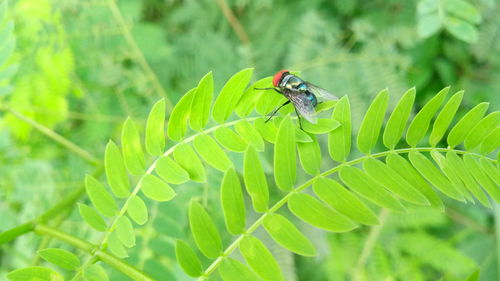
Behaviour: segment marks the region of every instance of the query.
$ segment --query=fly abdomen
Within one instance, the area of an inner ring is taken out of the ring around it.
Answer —
[[[317,99],[315,95],[309,92],[307,93],[307,97],[311,102],[314,107],[316,106],[318,102],[317,103]]]

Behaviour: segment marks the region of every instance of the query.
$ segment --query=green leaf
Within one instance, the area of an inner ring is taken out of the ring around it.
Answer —
[[[97,210],[102,214],[107,217],[111,217],[117,214],[118,208],[116,202],[112,196],[107,191],[103,184],[102,184],[93,177],[87,174],[85,180],[86,191],[92,203]]]
[[[401,98],[391,114],[387,122],[383,135],[383,142],[386,147],[393,150],[400,140],[403,134],[404,128],[405,128],[412,110],[412,106],[414,102],[416,94],[415,87],[413,87],[406,92]]]
[[[273,110],[287,101],[287,98],[273,90],[266,90],[260,97],[258,101],[256,106],[256,110],[259,114],[263,115],[267,115],[273,111]],[[280,112],[284,112],[286,108],[291,108],[292,106],[293,105],[288,105],[286,106],[280,110]]]
[[[317,114],[321,112],[326,111],[336,106],[338,100],[328,100],[330,101],[325,101],[318,104],[317,105],[315,109]]]
[[[16,42],[15,37],[11,36],[13,37],[8,38],[6,42],[2,42],[2,45],[0,45],[0,66],[2,66],[7,63],[7,62],[11,56],[14,52],[16,44]]]
[[[234,131],[227,127],[221,127],[217,129],[216,129],[214,133],[214,135],[216,139],[222,146],[231,151],[237,152],[241,152],[245,151],[248,145],[245,140],[235,133]]]
[[[260,134],[248,121],[244,120],[241,120],[235,124],[235,128],[237,133],[248,143],[253,146],[256,150],[261,151],[265,150],[264,149],[264,141],[261,135]]]
[[[366,173],[387,189],[397,195],[401,198],[409,202],[419,205],[430,205],[430,204],[426,197],[423,195],[395,171],[384,163],[380,161],[373,158],[367,158],[363,163],[363,167]]]
[[[78,257],[74,254],[66,250],[57,248],[46,248],[38,251],[38,255],[47,261],[55,265],[71,270],[77,270],[80,266],[80,261]]]
[[[478,31],[476,27],[469,23],[459,18],[452,16],[447,16],[444,23],[445,29],[451,34],[455,37],[461,40],[470,44],[477,42],[478,38]]]
[[[313,140],[309,133],[306,132],[301,129],[297,126],[296,128],[295,126],[295,139],[297,143],[306,143],[313,142]]]
[[[140,188],[143,193],[149,198],[153,200],[160,201],[168,201],[175,197],[176,195],[175,191],[166,183],[157,177],[153,175],[149,174],[145,174],[142,178],[140,182]]]
[[[176,258],[178,263],[184,271],[187,274],[192,277],[196,277],[201,276],[203,271],[201,263],[198,257],[191,247],[185,242],[181,240],[176,240],[175,250]]]
[[[254,125],[258,132],[260,133],[264,140],[271,143],[275,143],[277,132],[278,130],[275,125],[274,122],[265,122],[266,118],[259,118],[254,121]]]
[[[287,191],[292,190],[296,180],[296,163],[295,140],[295,131],[294,126],[289,116],[287,116],[280,125],[277,136],[274,151],[274,175],[277,186],[282,190]]]
[[[229,117],[241,98],[245,89],[249,82],[253,73],[253,68],[248,68],[240,71],[230,78],[221,91],[218,96],[214,104],[212,115],[214,120],[220,123],[224,123]]]
[[[489,103],[484,102],[479,104],[472,109],[463,116],[452,129],[447,137],[447,141],[448,145],[452,148],[458,145],[464,141],[466,137],[475,125],[479,122],[486,112],[489,106]]]
[[[164,98],[154,104],[149,114],[147,121],[145,133],[145,144],[146,150],[149,154],[154,156],[158,156],[162,154],[165,147],[165,140],[164,123],[166,111],[165,109],[166,103]]]
[[[239,250],[247,263],[262,279],[267,280],[279,281],[284,280],[284,278],[280,268],[276,260],[271,253],[262,242],[258,239],[252,236],[245,236],[241,241]]]
[[[290,251],[305,256],[316,256],[316,250],[312,243],[294,226],[294,224],[281,215],[275,214],[269,214],[264,218],[263,225],[266,230],[273,239],[279,244]]]
[[[106,224],[105,222],[99,214],[92,208],[84,204],[78,203],[79,212],[82,217],[91,227],[100,232],[104,232],[106,229]]]
[[[496,184],[491,180],[473,156],[469,155],[464,155],[463,158],[466,167],[471,173],[476,180],[496,202],[500,202],[500,190]]]
[[[122,146],[123,158],[128,171],[134,175],[140,175],[144,172],[145,164],[144,154],[142,150],[139,133],[132,119],[127,118],[123,126],[121,141],[122,141]]]
[[[176,141],[181,141],[187,131],[187,121],[190,115],[191,106],[193,98],[196,93],[196,88],[193,88],[186,93],[179,101],[174,108],[169,118],[167,132],[168,136],[172,139]]]
[[[419,152],[415,151],[411,151],[409,154],[409,158],[412,164],[428,181],[442,192],[448,196],[456,200],[461,201],[465,201],[463,194],[454,187],[451,183],[435,166],[428,158]]]
[[[257,152],[252,146],[249,146],[246,151],[244,157],[244,180],[246,189],[252,200],[253,208],[258,212],[263,212],[267,211],[268,207],[269,199],[269,191],[267,182],[265,174]]]
[[[500,169],[496,168],[490,161],[485,158],[481,158],[480,161],[480,165],[485,173],[499,186],[500,186]]]
[[[314,182],[313,189],[315,193],[321,200],[335,209],[342,214],[351,219],[367,225],[374,225],[379,223],[377,216],[373,213],[371,209],[364,204],[360,199],[338,182],[328,178],[320,177]]]
[[[480,281],[480,271],[478,268],[478,270],[472,273],[465,281]]]
[[[3,44],[4,44],[13,37],[14,26],[14,22],[13,20],[9,20],[4,26],[3,23],[3,19],[0,19],[0,48],[1,48]],[[2,13],[1,10],[0,13]],[[3,29],[2,27],[3,25]]]
[[[295,193],[290,198],[288,202],[288,208],[293,214],[302,220],[316,227],[334,232],[344,232],[349,231],[357,227],[351,220],[329,207],[310,195],[302,193]]]
[[[242,191],[240,182],[237,173],[232,168],[226,171],[222,181],[221,188],[221,202],[225,220],[227,228],[230,233],[235,235],[243,232],[245,227],[245,205]]]
[[[189,180],[189,173],[185,170],[176,162],[168,156],[162,156],[158,161],[155,168],[156,173],[165,181],[169,183],[176,184],[181,184]]]
[[[202,158],[206,162],[215,168],[223,172],[227,170],[232,167],[232,163],[226,154],[220,147],[214,139],[208,135],[202,134],[197,136],[194,140],[193,144],[197,152]]]
[[[448,164],[452,170],[456,171],[458,175],[465,185],[465,186],[483,205],[487,207],[491,207],[491,205],[488,198],[480,187],[476,182],[470,172],[465,166],[461,158],[453,151],[449,151],[446,155],[446,159]]]
[[[451,97],[437,117],[434,123],[432,131],[429,138],[429,143],[434,147],[437,145],[444,135],[448,127],[451,123],[459,107],[463,97],[464,91],[459,91]]]
[[[193,129],[197,131],[201,131],[207,124],[210,116],[210,110],[212,102],[214,85],[212,72],[210,70],[200,81],[196,89],[192,102],[191,106],[190,125]]]
[[[107,241],[109,250],[115,255],[120,258],[124,258],[128,257],[127,251],[123,245],[120,241],[116,232],[116,231],[110,234],[108,239]]]
[[[104,268],[97,264],[93,264],[86,268],[83,274],[84,279],[87,281],[108,281],[109,279]]]
[[[408,144],[413,147],[417,146],[418,142],[424,137],[427,132],[431,120],[440,107],[444,100],[450,88],[451,87],[446,87],[442,90],[428,102],[425,105],[416,115],[410,124],[406,135],[406,139]]]
[[[135,246],[136,241],[135,234],[131,221],[126,216],[122,216],[120,217],[119,217],[116,223],[116,230],[115,230],[118,238],[122,244],[129,248]]]
[[[439,151],[433,150],[430,154],[433,159],[438,165],[441,170],[450,182],[453,187],[462,194],[467,201],[474,202],[474,200],[472,196],[465,187],[460,177],[454,169],[452,169],[450,165],[446,159]]]
[[[481,144],[480,149],[481,153],[485,155],[491,153],[500,147],[500,126],[493,130],[485,137]]]
[[[260,281],[261,279],[245,265],[237,260],[227,257],[222,261],[218,271],[220,275],[224,281],[232,281],[236,280],[241,281]]]
[[[15,74],[16,74],[19,68],[19,64],[13,64],[1,70],[0,71],[0,81],[5,80],[10,78]],[[2,89],[9,89],[8,86],[7,86],[0,88],[0,96],[2,96],[4,92]]]
[[[206,175],[205,168],[196,153],[193,149],[189,144],[179,144],[175,149],[173,153],[175,161],[185,170],[187,171],[190,177],[193,181],[200,182],[206,182]]]
[[[442,27],[442,23],[437,13],[429,13],[431,14],[421,15],[418,18],[418,24],[417,28],[418,34],[420,38],[426,38],[431,36],[438,32]],[[432,0],[432,2],[438,2],[433,0]],[[424,1],[419,1],[422,2]]]
[[[500,111],[496,111],[488,115],[482,119],[474,126],[465,139],[464,146],[465,144],[466,149],[471,150],[479,145],[485,138],[485,137],[499,126],[500,126]]]
[[[384,118],[389,99],[389,94],[387,89],[386,89],[377,94],[367,111],[362,122],[358,133],[357,140],[358,149],[365,154],[370,154],[377,142]]]
[[[114,142],[110,140],[106,146],[105,155],[105,168],[108,184],[110,185],[111,189],[116,196],[120,198],[126,198],[130,193],[130,184],[126,172],[124,163],[121,155],[119,149]]]
[[[349,101],[347,96],[343,96],[338,102],[332,113],[332,118],[340,123],[341,127],[336,130],[331,131],[328,136],[328,148],[331,158],[336,161],[341,162],[345,161],[350,152],[351,144],[351,113]]]
[[[243,118],[248,116],[252,112],[261,96],[266,90],[258,90],[254,88],[263,88],[272,87],[272,81],[273,77],[266,77],[259,80],[246,89],[236,107],[235,111],[239,117]]]
[[[8,0],[4,0],[6,1],[2,1],[2,3],[0,3],[0,24],[2,24],[6,17],[7,13],[8,4]]]
[[[340,126],[339,122],[335,120],[322,118],[318,118],[316,125],[309,122],[303,122],[303,127],[304,131],[314,134],[323,134],[328,133],[336,129]]]
[[[129,200],[127,211],[128,214],[137,224],[142,225],[146,223],[148,219],[148,211],[146,205],[142,199],[140,197],[136,196],[132,196]]]
[[[11,281],[65,281],[62,275],[55,271],[46,267],[32,266],[33,267],[28,267],[12,271],[7,274],[7,278]]]
[[[405,209],[401,203],[396,199],[382,186],[369,176],[359,169],[354,167],[346,166],[339,171],[339,175],[342,181],[352,190],[356,192],[367,199],[383,207],[396,211],[404,211]]]
[[[313,142],[301,143],[297,143],[298,150],[299,154],[299,158],[302,166],[305,172],[311,175],[316,175],[320,173],[321,163],[322,160],[320,146],[316,138],[316,136],[312,135]]]
[[[477,9],[472,5],[466,1],[458,0],[446,0],[444,6],[445,10],[451,14],[463,19],[471,23],[477,24],[481,22],[481,15]]]
[[[213,221],[203,207],[198,203],[192,200],[189,209],[189,221],[191,230],[196,244],[199,249],[206,257],[210,259],[214,259],[218,257],[222,252],[222,244],[220,236],[218,231]]]

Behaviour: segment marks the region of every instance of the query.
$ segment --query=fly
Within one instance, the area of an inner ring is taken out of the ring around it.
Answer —
[[[288,100],[280,106],[271,112],[269,117],[265,122],[270,121],[273,116],[284,106],[292,102],[299,120],[299,125],[302,130],[301,116],[311,123],[315,124],[317,123],[317,119],[315,115],[315,108],[318,103],[317,97],[327,100],[339,100],[336,96],[321,88],[303,80],[300,78],[292,74],[287,70],[281,70],[273,76],[273,88],[254,88],[258,90],[273,90],[285,96]]]

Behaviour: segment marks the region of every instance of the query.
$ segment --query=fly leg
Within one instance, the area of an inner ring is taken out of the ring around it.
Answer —
[[[301,120],[302,120],[300,115],[296,108],[295,107],[295,111],[299,121],[299,126],[302,131],[304,131],[303,127],[302,126]]]
[[[290,100],[287,100],[286,102],[273,111],[271,112],[269,117],[265,122],[266,124],[269,120],[270,122],[270,120],[278,111],[280,109],[284,106],[290,103]]]
[[[273,90],[281,94],[283,94],[281,91],[275,88],[253,88],[256,90]]]

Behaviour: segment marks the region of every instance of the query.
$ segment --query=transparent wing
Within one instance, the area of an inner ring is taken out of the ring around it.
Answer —
[[[292,102],[295,108],[300,115],[308,121],[314,124],[316,124],[317,123],[317,119],[315,115],[315,111],[314,107],[312,103],[307,97],[305,94],[299,93],[292,93],[288,95],[289,100]]]
[[[338,97],[337,97],[326,90],[308,82],[305,82],[308,87],[308,90],[318,97],[320,97],[326,100],[338,100]]]

